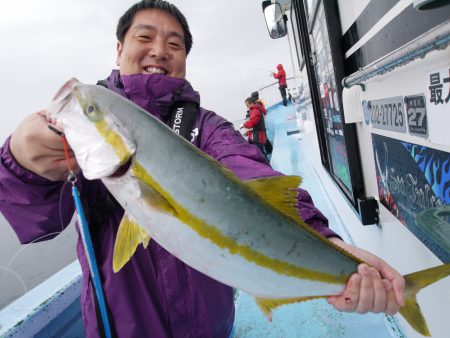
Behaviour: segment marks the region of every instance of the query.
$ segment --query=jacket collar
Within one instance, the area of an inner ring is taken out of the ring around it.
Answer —
[[[129,99],[161,120],[166,121],[170,113],[170,108],[176,103],[181,101],[186,102],[193,102],[200,105],[200,96],[192,87],[188,80],[176,78],[161,74],[148,74],[120,75],[118,70],[113,70],[106,80],[102,81],[109,89]]]

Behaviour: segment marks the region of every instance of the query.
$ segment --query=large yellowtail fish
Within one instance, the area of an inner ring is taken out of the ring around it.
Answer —
[[[299,177],[285,176],[242,181],[212,158],[175,133],[168,127],[133,103],[100,86],[86,85],[71,79],[60,91],[50,109],[49,118],[63,128],[68,141],[86,178],[101,179],[126,212],[118,230],[112,267],[117,271],[130,259],[139,244],[147,245],[150,237],[187,264],[219,281],[254,295],[263,311],[267,314],[278,305],[342,293],[347,281],[361,261],[332,243],[313,230],[299,218],[296,206]],[[406,275],[406,304],[401,310],[402,315],[421,334],[430,335],[425,320],[416,301],[416,294],[422,288],[450,274],[450,265],[442,265],[431,269]],[[113,175],[127,164],[127,171],[119,176]]]

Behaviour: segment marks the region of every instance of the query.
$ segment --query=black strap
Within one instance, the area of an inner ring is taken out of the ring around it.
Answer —
[[[108,86],[106,80],[99,80],[96,85],[99,85],[103,87],[108,88]]]
[[[188,101],[179,101],[172,106],[169,117],[169,121],[168,125],[178,134],[182,136],[189,141],[192,142],[193,138],[191,134],[195,120],[198,107],[197,103]],[[99,80],[96,84],[108,88],[107,80]],[[120,88],[122,85],[119,80],[115,85]],[[176,92],[175,95],[179,96],[181,92]]]
[[[185,101],[187,102],[178,102],[173,105],[170,112],[169,123],[168,125],[174,130],[174,132],[182,136],[187,140],[193,142],[192,131],[198,109],[197,104],[194,102]]]
[[[97,238],[97,235],[102,226],[106,223],[111,213],[118,209],[122,209],[120,205],[114,197],[108,192],[106,196],[102,198],[98,196],[97,197],[94,203],[90,208],[86,208],[87,212],[86,214],[89,227],[91,233],[92,239]]]

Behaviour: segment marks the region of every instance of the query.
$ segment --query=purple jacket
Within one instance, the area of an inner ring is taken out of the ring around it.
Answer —
[[[116,208],[114,212],[108,213],[103,226],[91,230],[106,299],[112,320],[113,329],[119,337],[229,337],[234,319],[233,289],[214,280],[189,267],[170,254],[153,240],[147,249],[139,246],[134,256],[117,274],[112,272],[112,260],[115,237],[123,212],[122,208]],[[64,182],[51,182],[21,167],[15,160],[10,152],[8,139],[0,150],[0,210],[11,225],[22,243],[52,238],[61,230],[60,205],[59,201]],[[192,143],[222,163],[242,179],[280,175],[270,167],[257,148],[247,143],[229,122],[212,112],[200,108],[193,127],[199,129],[199,134]],[[171,105],[177,100],[199,102],[199,97],[187,81],[160,75],[133,75],[120,77],[117,71],[113,71],[105,82],[109,88],[128,98],[165,122]],[[92,287],[87,263],[82,244],[79,237],[77,251],[83,274],[83,282],[81,300],[83,320],[87,337],[99,337]],[[325,236],[335,235],[328,227],[326,218],[315,208],[309,195],[305,190],[299,189],[298,205],[301,216],[306,222]],[[83,201],[88,207],[108,193],[100,180],[88,181],[81,176],[77,182]],[[65,227],[74,213],[74,205],[70,192],[67,187],[62,195],[62,216]]]

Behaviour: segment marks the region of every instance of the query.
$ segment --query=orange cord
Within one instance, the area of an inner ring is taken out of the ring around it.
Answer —
[[[59,136],[61,137],[61,142],[62,140],[65,155],[67,167],[69,172],[69,175],[73,174],[72,167],[70,163],[70,159],[68,149],[67,141],[63,132],[54,127],[53,125],[49,124],[48,123],[48,128]]]
[[[72,167],[70,163],[69,156],[68,147],[67,145],[67,141],[63,133],[61,136],[61,137],[64,149],[64,151],[66,159],[68,170],[70,174],[72,171]]]
[[[74,186],[77,180],[76,176],[72,169],[72,167],[70,163],[67,141],[64,134],[61,134],[61,137],[64,149],[68,171],[69,172],[67,180]]]

